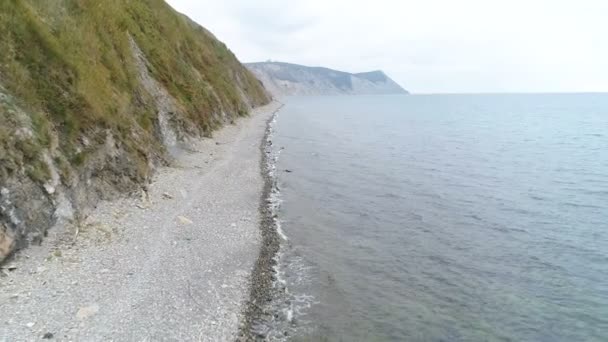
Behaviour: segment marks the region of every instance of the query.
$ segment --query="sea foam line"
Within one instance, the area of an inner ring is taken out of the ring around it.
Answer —
[[[316,303],[314,296],[303,293],[296,293],[290,290],[291,285],[287,272],[289,272],[290,280],[300,284],[307,279],[307,267],[303,259],[290,253],[290,242],[282,227],[282,222],[279,214],[283,203],[281,191],[279,185],[279,174],[277,166],[282,150],[277,148],[272,144],[275,136],[278,113],[268,123],[265,148],[267,178],[271,183],[271,188],[266,201],[267,207],[272,217],[273,228],[282,241],[279,245],[276,253],[273,258],[274,264],[272,268],[274,276],[272,285],[273,291],[273,297],[268,309],[273,313],[265,323],[265,336],[269,339],[275,341],[286,341],[287,337],[296,334],[301,330],[305,330],[301,323],[305,323],[301,318],[306,314],[306,310]]]

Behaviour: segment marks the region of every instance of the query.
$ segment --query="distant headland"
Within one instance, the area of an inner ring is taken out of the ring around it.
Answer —
[[[303,95],[350,95],[373,94],[409,94],[407,91],[380,70],[360,73],[350,73],[322,67],[312,67],[280,62],[260,62],[245,64],[274,96]]]

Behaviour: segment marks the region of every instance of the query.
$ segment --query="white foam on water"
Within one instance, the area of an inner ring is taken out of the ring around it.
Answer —
[[[289,240],[288,239],[288,238],[285,234],[281,227],[282,227],[280,222],[281,221],[275,218],[274,221],[275,221],[275,225],[277,230],[277,232],[281,238],[285,241]]]
[[[277,165],[282,149],[273,149],[273,141],[278,113],[269,123],[265,149],[267,165],[266,169],[272,183],[272,187],[267,202],[270,212],[273,217],[274,228],[282,240],[277,253],[274,257],[275,263],[273,267],[274,277],[273,287],[277,296],[270,305],[274,314],[267,326],[260,329],[266,332],[266,337],[273,341],[285,341],[290,337],[305,329],[306,321],[302,319],[306,314],[306,310],[316,303],[314,296],[302,293],[295,293],[291,291],[294,285],[300,285],[310,281],[309,271],[302,258],[294,255],[291,251],[290,242],[288,237],[282,228],[282,222],[279,217],[282,201],[281,193],[278,183]]]

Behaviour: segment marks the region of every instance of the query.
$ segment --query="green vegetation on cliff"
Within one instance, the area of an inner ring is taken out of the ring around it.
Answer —
[[[166,152],[162,141],[156,96],[142,83],[141,68],[134,50],[139,50],[145,61],[144,71],[170,95],[173,110],[168,113],[170,124],[179,137],[206,135],[223,123],[246,114],[252,106],[262,105],[270,100],[258,81],[239,62],[226,46],[206,30],[175,11],[162,0],[1,0],[0,5],[0,188],[5,187],[9,180],[26,178],[40,185],[53,176],[52,168],[58,168],[62,184],[68,188],[77,183],[68,179],[78,177],[79,173],[108,141],[109,136],[121,154],[127,179],[135,185],[149,178],[150,166]],[[10,221],[7,206],[0,207],[0,235],[2,224],[9,227],[24,219]],[[99,163],[97,168],[106,171],[111,168]]]
[[[48,145],[49,130],[57,130],[62,147],[75,162],[83,161],[74,153],[75,140],[84,132],[109,128],[118,133],[129,148],[137,148],[137,143],[130,141],[129,131],[135,128],[151,132],[155,113],[152,108],[146,107],[138,80],[129,42],[130,34],[148,58],[151,73],[175,97],[190,121],[199,129],[206,131],[218,124],[212,114],[220,108],[239,113],[246,111],[235,85],[234,71],[242,67],[226,46],[208,33],[174,11],[162,0],[5,0],[0,2],[0,82],[30,115],[40,145]],[[265,102],[265,95],[255,79],[241,70],[243,88],[257,104]],[[3,111],[0,115],[0,141],[6,144],[11,117]],[[5,146],[9,151],[16,147],[23,152],[25,160],[33,160],[37,152],[34,146]],[[210,88],[215,90],[216,98]]]

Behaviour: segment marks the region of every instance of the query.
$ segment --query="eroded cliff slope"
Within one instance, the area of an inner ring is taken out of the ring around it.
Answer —
[[[206,30],[175,11],[162,0],[2,0],[0,4],[0,261],[17,248],[40,241],[50,227],[60,219],[76,224],[101,199],[109,199],[123,193],[140,191],[149,180],[155,166],[169,162],[171,151],[187,144],[188,139],[208,135],[216,128],[248,113],[251,108],[270,102],[270,97],[259,81],[241,64],[225,45]]]

